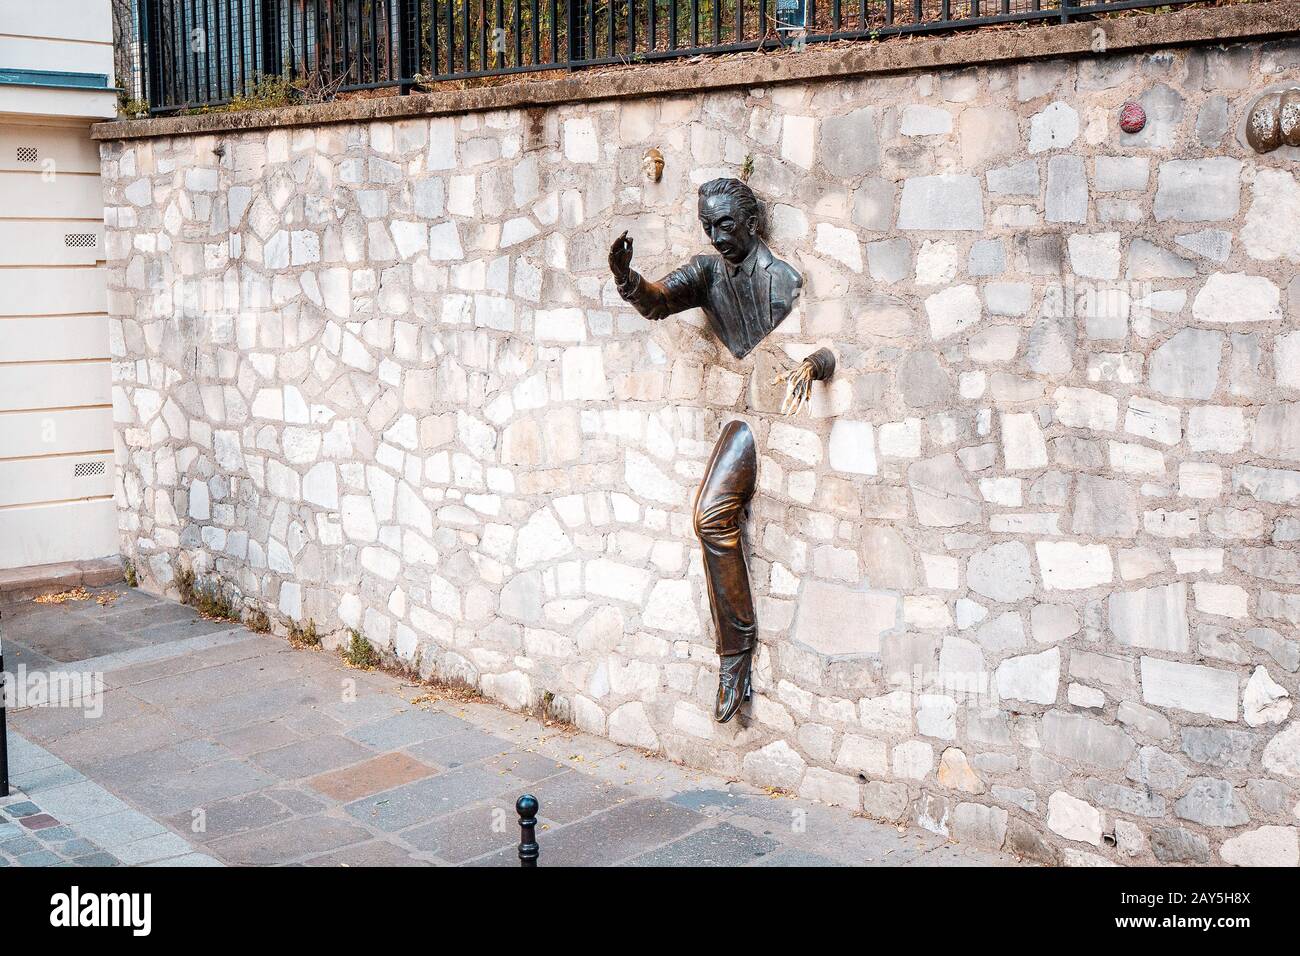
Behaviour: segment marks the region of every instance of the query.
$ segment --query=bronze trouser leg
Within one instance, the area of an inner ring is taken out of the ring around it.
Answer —
[[[755,490],[757,465],[754,438],[748,425],[740,421],[731,421],[724,428],[715,446],[696,498],[694,513],[694,528],[702,544],[710,604],[716,632],[718,654],[724,656],[751,650],[755,642],[756,624],[749,576],[741,544],[741,517]]]

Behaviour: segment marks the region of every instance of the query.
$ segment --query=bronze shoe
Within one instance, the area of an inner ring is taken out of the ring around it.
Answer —
[[[737,654],[720,657],[720,674],[715,716],[717,722],[724,723],[730,720],[738,710],[742,702],[752,697],[751,672],[752,650]]]

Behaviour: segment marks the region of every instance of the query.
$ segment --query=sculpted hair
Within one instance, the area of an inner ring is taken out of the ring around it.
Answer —
[[[722,196],[730,197],[736,204],[741,217],[746,218],[756,216],[758,220],[757,232],[760,237],[765,237],[767,224],[765,211],[761,203],[747,184],[735,178],[718,178],[707,182],[699,187],[699,198]]]

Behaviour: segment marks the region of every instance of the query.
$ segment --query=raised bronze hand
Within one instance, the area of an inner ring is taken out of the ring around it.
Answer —
[[[810,359],[806,359],[793,369],[783,372],[773,380],[773,385],[784,382],[786,386],[786,393],[781,406],[781,414],[795,416],[801,409],[809,404],[812,384],[816,370],[814,363]]]
[[[633,241],[628,235],[626,230],[612,244],[609,255],[609,266],[616,280],[622,281],[627,279],[630,273],[630,266],[633,255]]]

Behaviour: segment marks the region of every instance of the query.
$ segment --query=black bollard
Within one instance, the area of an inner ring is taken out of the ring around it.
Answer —
[[[0,637],[0,798],[10,796],[10,789],[8,755],[6,717],[7,680],[4,671],[2,637]]]
[[[536,798],[530,794],[524,794],[516,801],[516,810],[520,818],[521,837],[518,852],[521,867],[536,867],[539,855],[539,846],[536,840],[536,817],[539,810],[539,804]]]

